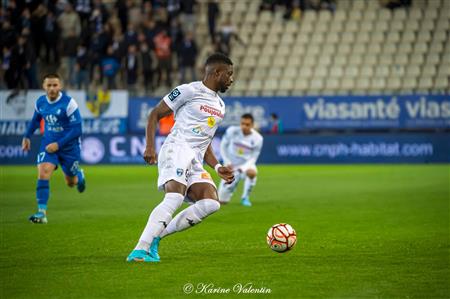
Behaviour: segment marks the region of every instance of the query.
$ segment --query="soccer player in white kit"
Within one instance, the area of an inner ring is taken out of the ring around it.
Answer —
[[[220,208],[216,187],[210,175],[203,167],[203,162],[214,168],[220,177],[227,182],[231,183],[234,178],[232,168],[221,166],[212,151],[211,142],[216,131],[224,116],[225,110],[225,104],[217,93],[226,91],[233,81],[233,66],[231,60],[223,54],[217,53],[208,57],[205,66],[205,76],[203,81],[180,85],[162,99],[149,116],[146,132],[146,148],[144,154],[144,160],[150,164],[158,163],[158,188],[166,193],[160,204],[154,208],[150,215],[146,226],[135,248],[126,259],[130,262],[160,262],[158,248],[160,239],[170,234],[187,229],[197,224]],[[155,133],[159,119],[173,112],[175,116],[175,124],[161,148],[157,159],[155,150]],[[172,219],[173,214],[181,205],[185,198],[194,203],[180,212]]]
[[[227,184],[226,181],[222,180],[219,187],[219,202],[228,204],[238,184],[240,179],[244,179],[244,184],[243,193],[241,197],[241,204],[248,207],[252,205],[249,198],[251,191],[256,184],[257,168],[256,163],[261,151],[263,143],[263,138],[254,128],[254,117],[250,114],[245,114],[241,116],[240,126],[232,126],[227,129],[222,139],[220,150],[224,164],[233,168],[235,179],[231,184]]]

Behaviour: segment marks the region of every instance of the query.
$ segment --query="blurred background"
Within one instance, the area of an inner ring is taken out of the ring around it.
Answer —
[[[450,1],[440,0],[235,0],[211,1],[192,0],[114,1],[90,0],[61,1],[5,1],[0,8],[0,46],[1,50],[0,89],[0,164],[34,163],[35,152],[23,153],[18,145],[32,114],[34,102],[39,95],[42,75],[49,72],[59,72],[63,77],[66,91],[77,100],[84,120],[83,157],[85,163],[140,163],[144,144],[143,137],[146,118],[159,99],[177,85],[195,80],[201,80],[204,61],[209,54],[219,51],[231,56],[234,63],[235,83],[223,97],[227,105],[226,118],[215,141],[215,147],[220,141],[220,135],[228,125],[237,125],[243,113],[250,112],[255,116],[257,129],[265,134],[266,140],[260,161],[266,163],[398,163],[449,162],[450,95]],[[160,123],[161,140],[169,131],[174,119],[169,117]]]

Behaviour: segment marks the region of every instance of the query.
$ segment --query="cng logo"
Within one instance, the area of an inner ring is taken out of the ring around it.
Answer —
[[[87,137],[89,138],[85,138],[82,142],[82,149],[81,154],[83,161],[89,164],[96,164],[100,162],[103,158],[105,155],[105,149],[104,145],[98,138],[92,137]]]

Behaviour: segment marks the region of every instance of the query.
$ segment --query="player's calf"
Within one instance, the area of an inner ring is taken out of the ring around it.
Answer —
[[[194,226],[202,221],[203,219],[219,210],[220,208],[220,204],[217,200],[211,199],[203,199],[198,201],[194,204],[180,212],[167,226],[160,235],[161,239],[166,236],[175,232],[179,232]]]

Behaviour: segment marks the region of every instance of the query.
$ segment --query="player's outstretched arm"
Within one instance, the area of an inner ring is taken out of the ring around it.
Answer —
[[[39,128],[42,117],[36,110],[34,113],[31,121],[27,128],[26,132],[22,141],[22,150],[25,151],[29,151],[31,148],[31,143],[30,138],[31,136],[37,128]]]
[[[155,146],[155,137],[157,125],[159,120],[164,117],[169,115],[173,112],[166,103],[162,99],[155,108],[151,112],[148,118],[146,129],[146,148],[143,157],[145,161],[149,164],[155,164],[157,161]]]
[[[205,153],[204,160],[209,166],[215,169],[220,177],[226,181],[226,183],[231,183],[234,179],[234,175],[232,167],[228,166],[224,166],[220,165],[220,164],[215,156],[213,151],[211,145],[209,145]]]

